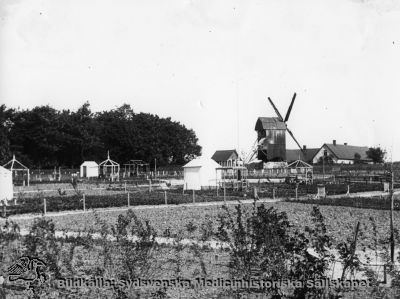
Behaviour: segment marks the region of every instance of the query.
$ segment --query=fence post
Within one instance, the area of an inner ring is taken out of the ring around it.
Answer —
[[[168,192],[164,191],[165,205],[167,205],[167,193]]]
[[[275,187],[273,187],[273,198],[275,201]]]
[[[350,195],[350,187],[351,186],[347,185],[347,191],[346,195]]]
[[[254,187],[254,199],[258,199],[257,188],[258,187]]]
[[[6,218],[6,205],[4,201],[3,205],[3,209],[2,213],[4,218]]]
[[[224,203],[226,203],[226,186],[224,181]]]
[[[86,209],[85,198],[85,194],[83,194],[83,210],[85,213]]]
[[[124,186],[125,192],[127,192],[127,185],[126,180]]]
[[[43,198],[44,208],[44,215],[46,215],[47,211],[47,207],[46,198]]]
[[[128,191],[127,195],[129,196],[127,196],[128,208],[130,207],[130,194]]]
[[[298,183],[296,183],[296,187],[295,192],[296,196],[296,200],[298,200]]]
[[[193,194],[192,192],[193,196],[193,203],[195,203],[195,190],[194,189],[192,190]]]

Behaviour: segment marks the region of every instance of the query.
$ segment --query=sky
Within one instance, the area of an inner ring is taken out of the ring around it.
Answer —
[[[113,109],[125,103],[130,104],[135,112],[145,112],[171,118],[194,130],[206,156],[211,156],[215,150],[235,148],[248,153],[257,137],[254,128],[258,116],[276,116],[267,99],[271,98],[284,116],[295,91],[297,96],[288,125],[300,143],[312,147],[318,147],[335,139],[339,143],[364,146],[381,146],[387,150],[389,159],[400,160],[399,116],[400,110],[400,1],[390,0],[270,0],[266,1],[176,0],[0,0],[0,104],[23,109],[48,104],[58,109],[75,110],[88,100],[93,111]],[[295,144],[287,134],[287,148],[297,148]]]

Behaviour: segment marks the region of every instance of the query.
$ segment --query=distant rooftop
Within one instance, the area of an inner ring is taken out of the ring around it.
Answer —
[[[217,150],[213,155],[211,158],[212,159],[215,161],[219,162],[222,161],[227,161],[234,153],[238,158],[238,154],[236,150],[234,149],[232,150]]]
[[[286,152],[286,159],[289,163],[297,160],[301,160],[308,163],[312,162],[312,160],[315,155],[319,150],[321,148],[307,148],[304,150],[304,154],[300,149],[287,149]]]
[[[331,143],[333,144],[325,144],[325,146],[329,148],[336,157],[337,158],[343,160],[353,160],[355,156],[356,153],[360,155],[361,160],[369,161],[372,159],[368,158],[367,154],[366,152],[370,149],[366,146],[356,146],[340,144],[335,144]]]

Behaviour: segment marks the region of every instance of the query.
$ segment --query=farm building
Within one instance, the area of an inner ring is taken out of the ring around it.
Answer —
[[[0,167],[0,202],[6,203],[7,201],[12,199],[13,197],[13,190],[12,173],[11,171],[1,166]]]
[[[212,159],[200,157],[191,161],[183,166],[184,172],[184,190],[200,190],[204,188],[216,187],[217,181],[221,179],[221,173],[217,169],[221,167],[219,164]]]
[[[347,143],[341,144],[337,144],[335,139],[332,144],[324,144],[314,156],[312,162],[315,164],[319,163],[324,155],[331,159],[333,163],[338,164],[353,164],[357,160],[362,163],[372,163],[372,160],[367,156],[367,152],[369,148],[365,146],[357,146],[347,145]]]
[[[241,161],[237,152],[234,148],[233,150],[217,150],[213,155],[211,159],[212,159],[217,162],[220,166],[229,167],[237,166],[241,165]]]
[[[80,176],[81,178],[85,178],[98,177],[99,175],[99,165],[94,161],[86,161],[82,163],[80,167]]]
[[[303,150],[297,149],[287,149],[286,152],[286,158],[288,163],[291,163],[295,161],[300,160],[310,164],[311,163],[313,163],[313,159],[314,157],[320,149],[321,148],[308,148],[305,146],[303,146]]]

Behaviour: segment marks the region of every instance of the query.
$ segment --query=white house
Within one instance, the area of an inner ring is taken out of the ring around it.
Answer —
[[[217,181],[221,179],[221,172],[216,170],[221,167],[219,164],[212,159],[203,157],[199,157],[191,161],[183,166],[184,172],[184,190],[200,190],[204,187],[216,187]]]
[[[334,139],[332,144],[325,143],[318,151],[313,157],[312,162],[315,164],[319,163],[323,156],[325,155],[331,159],[333,163],[338,164],[354,164],[357,159],[363,163],[372,163],[372,160],[367,156],[367,152],[369,148],[365,146],[353,146],[346,143],[342,144],[338,144]]]
[[[80,167],[80,177],[83,178],[98,177],[99,175],[99,165],[94,161],[86,161],[82,163]]]
[[[211,158],[212,159],[222,166],[227,167],[242,166],[242,161],[240,161],[239,156],[236,150],[234,149],[232,150],[217,150],[213,155]]]
[[[11,171],[1,166],[0,167],[0,202],[6,203],[8,201],[13,199],[13,190],[12,173]]]

